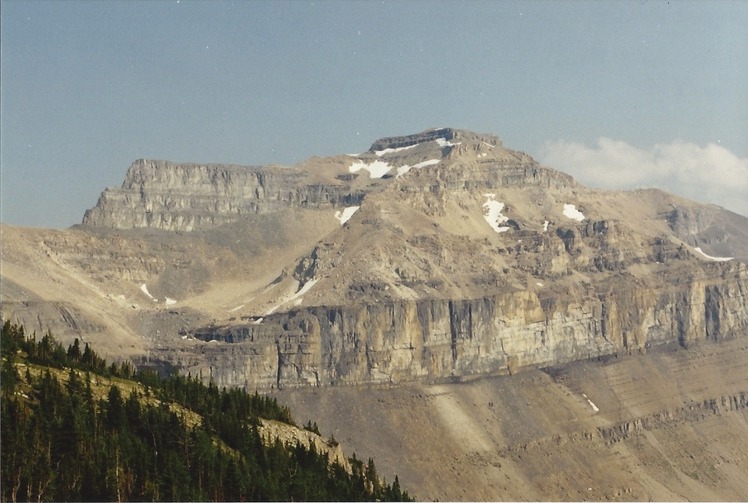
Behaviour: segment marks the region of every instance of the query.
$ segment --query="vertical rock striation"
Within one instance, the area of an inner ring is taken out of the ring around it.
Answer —
[[[264,214],[285,208],[350,206],[360,204],[363,194],[345,183],[329,184],[303,182],[306,174],[302,171],[278,167],[252,167],[216,164],[183,164],[161,161],[139,159],[131,165],[120,189],[107,188],[101,195],[95,207],[86,211],[83,220],[83,226],[117,228],[153,228],[176,231],[189,231],[211,228],[238,221],[243,215]]]
[[[437,381],[516,372],[524,368],[544,367],[587,358],[644,351],[651,346],[675,342],[682,345],[744,336],[748,331],[748,271],[742,263],[725,267],[721,274],[694,278],[677,285],[655,288],[626,286],[563,296],[540,296],[532,291],[515,291],[474,299],[400,301],[378,304],[329,307],[309,307],[265,318],[262,323],[202,329],[193,333],[196,339],[215,342],[200,345],[197,354],[178,360],[186,371],[208,373],[218,384],[253,388],[388,383],[418,380]]]

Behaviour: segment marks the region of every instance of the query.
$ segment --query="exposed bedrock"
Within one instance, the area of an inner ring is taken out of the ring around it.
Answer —
[[[188,231],[211,228],[224,224],[236,222],[242,215],[270,213],[285,208],[305,207],[310,208],[359,205],[364,194],[344,183],[340,184],[303,183],[304,173],[298,170],[269,167],[251,167],[231,165],[178,163],[139,159],[131,165],[121,188],[107,188],[101,195],[95,207],[86,211],[83,221],[85,226],[116,228],[153,228],[178,231]]]
[[[168,161],[140,159],[131,164],[121,188],[106,188],[94,207],[85,212],[83,226],[120,229],[147,228],[186,232],[207,229],[240,221],[245,215],[266,214],[289,208],[331,208],[359,206],[366,195],[395,184],[395,172],[405,167],[413,174],[411,180],[399,179],[398,189],[406,193],[429,193],[447,190],[492,190],[502,187],[534,187],[564,189],[576,187],[576,182],[570,176],[540,165],[527,154],[504,148],[498,137],[445,128],[407,136],[381,139],[374,143],[369,151],[352,157],[315,158],[295,166],[245,166],[222,164],[177,163]],[[375,177],[351,172],[352,163],[370,164],[376,162],[390,166],[387,176]],[[427,166],[410,170],[425,162]]]
[[[447,142],[454,139],[458,131],[451,128],[437,128],[410,135],[398,136],[382,138],[374,142],[369,150],[370,152],[381,151],[388,149],[407,148],[418,144],[441,139]]]
[[[196,351],[171,354],[170,358],[194,375],[210,376],[219,385],[259,388],[450,380],[482,375],[514,373],[524,368],[544,367],[592,357],[642,351],[653,345],[677,342],[684,346],[709,339],[718,341],[748,334],[748,273],[744,265],[737,264],[722,271],[721,277],[708,277],[653,289],[647,286],[613,288],[606,291],[588,289],[587,293],[543,297],[532,291],[516,291],[470,300],[421,300],[335,307],[310,307],[255,320],[242,325],[205,328],[195,331]]]

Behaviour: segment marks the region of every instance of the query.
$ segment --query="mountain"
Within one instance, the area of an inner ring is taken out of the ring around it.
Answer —
[[[78,227],[60,232],[3,227],[3,315],[41,331],[50,328],[63,339],[79,336],[113,355],[161,359],[225,385],[254,389],[347,383],[396,383],[416,380],[437,381],[506,373],[593,357],[644,351],[652,345],[726,339],[745,333],[748,322],[745,292],[748,251],[748,219],[716,207],[698,204],[658,190],[605,191],[586,188],[567,175],[541,165],[526,154],[505,148],[498,137],[445,128],[378,140],[365,153],[312,159],[292,167],[177,164],[164,161],[135,161],[120,189],[106,189]]]
[[[2,226],[2,316],[43,334],[48,328],[67,345],[77,336],[106,357],[153,365],[170,365],[217,384],[267,392],[287,403],[298,417],[316,417],[347,451],[372,453],[389,481],[396,473],[418,499],[477,500],[518,499],[739,499],[746,493],[748,364],[748,219],[715,206],[696,203],[656,189],[629,191],[595,190],[504,145],[496,136],[447,128],[377,140],[366,153],[312,159],[293,166],[250,167],[135,161],[120,189],[107,188],[79,226],[60,231]]]

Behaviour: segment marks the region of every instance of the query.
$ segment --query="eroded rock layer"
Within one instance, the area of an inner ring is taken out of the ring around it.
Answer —
[[[260,388],[373,383],[396,383],[417,380],[435,382],[484,375],[510,374],[528,368],[537,368],[588,358],[645,351],[652,346],[675,342],[681,345],[741,337],[748,333],[748,270],[740,263],[727,269],[708,271],[679,283],[653,288],[648,285],[608,285],[553,295],[529,291],[514,291],[476,299],[437,299],[335,307],[311,307],[253,320],[241,325],[200,329],[193,334],[197,340],[209,343],[196,345],[197,353],[168,355],[191,373],[208,375],[219,384]]]

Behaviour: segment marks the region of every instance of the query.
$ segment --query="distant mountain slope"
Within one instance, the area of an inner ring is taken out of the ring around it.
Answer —
[[[717,343],[708,343],[686,350],[671,346],[653,350],[645,355],[603,358],[507,376],[490,377],[452,384],[406,383],[390,387],[335,386],[319,389],[286,389],[275,395],[299,415],[317,418],[348,452],[354,450],[371,452],[382,474],[389,479],[397,472],[403,485],[421,500],[442,501],[731,501],[744,499],[748,486],[748,337]]]

